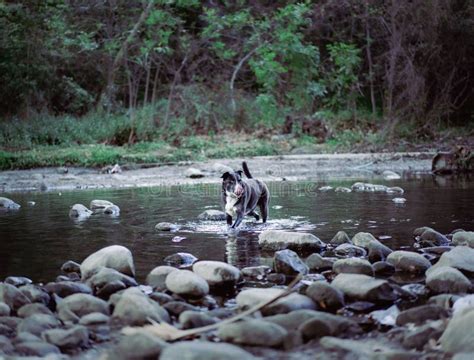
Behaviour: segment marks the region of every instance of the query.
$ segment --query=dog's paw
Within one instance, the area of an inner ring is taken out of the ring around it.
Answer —
[[[227,234],[229,236],[236,236],[238,234],[239,230],[235,228],[231,227],[228,227]]]

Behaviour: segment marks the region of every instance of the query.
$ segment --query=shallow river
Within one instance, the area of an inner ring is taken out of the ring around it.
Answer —
[[[52,281],[60,272],[60,265],[67,260],[81,261],[91,253],[103,247],[114,244],[124,245],[132,251],[137,269],[138,280],[142,280],[152,268],[163,263],[163,257],[178,252],[189,252],[200,259],[223,260],[240,267],[265,263],[265,259],[260,257],[257,244],[259,232],[269,228],[311,232],[324,241],[329,241],[338,230],[344,230],[351,236],[360,231],[369,231],[393,249],[409,247],[413,244],[412,230],[420,226],[430,226],[443,233],[448,233],[455,229],[474,230],[474,181],[467,179],[447,179],[428,176],[416,177],[394,181],[379,181],[375,183],[401,187],[406,191],[402,196],[407,199],[406,204],[396,204],[391,199],[401,196],[381,193],[337,193],[333,191],[322,192],[318,189],[322,186],[349,186],[355,181],[319,182],[281,182],[268,184],[272,195],[269,222],[264,225],[255,223],[253,218],[248,218],[237,235],[232,237],[227,236],[225,222],[204,222],[196,220],[197,215],[206,209],[219,208],[219,185],[211,185],[159,188],[142,188],[119,190],[103,190],[39,193],[2,194],[23,205],[19,211],[0,214],[0,279],[10,275],[20,275],[29,277],[36,281]],[[121,207],[121,216],[114,218],[104,215],[95,215],[85,221],[79,222],[68,218],[69,207],[76,203],[84,203],[87,207],[92,199],[106,199]],[[171,233],[155,231],[155,224],[164,221],[174,222],[181,226],[179,231]],[[186,237],[179,242],[172,241],[175,236]],[[26,205],[28,201],[36,202],[35,206]]]

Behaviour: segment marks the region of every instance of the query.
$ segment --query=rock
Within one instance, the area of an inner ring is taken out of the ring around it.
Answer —
[[[154,289],[161,291],[166,290],[166,278],[170,272],[178,270],[174,267],[168,266],[157,266],[159,267],[156,267],[147,275],[146,279],[146,283]]]
[[[32,283],[32,280],[28,278],[19,276],[10,276],[5,279],[5,283],[18,287],[30,284]]]
[[[90,209],[95,212],[95,211],[99,210],[103,210],[106,208],[115,205],[111,202],[106,200],[99,200],[95,199],[97,200],[92,200],[90,204]]]
[[[368,250],[376,250],[381,251],[384,256],[388,256],[392,251],[392,250],[383,244],[372,235],[372,234],[364,232],[359,232],[353,237],[352,241],[354,245],[362,247]]]
[[[386,193],[389,194],[403,194],[404,192],[404,190],[400,187],[389,187],[386,189]]]
[[[50,354],[60,354],[60,351],[58,347],[54,345],[41,341],[35,341],[33,342],[24,342],[20,343],[15,346],[16,350],[20,355],[27,356],[41,357],[45,357]]]
[[[108,353],[106,359],[113,360],[147,359],[158,359],[160,354],[168,345],[166,342],[157,337],[145,332],[140,332],[132,335],[128,335],[121,338],[119,343]]]
[[[181,341],[173,344],[165,348],[160,356],[160,360],[175,360],[179,359],[192,360],[200,360],[204,359],[209,360],[220,360],[224,359],[229,360],[257,360],[254,356],[248,352],[234,345],[223,343],[215,343],[203,341]]]
[[[405,198],[400,197],[396,197],[392,199],[392,203],[393,202],[397,204],[402,204],[406,203],[407,199]]]
[[[274,284],[279,285],[284,285],[286,282],[286,277],[284,274],[278,273],[271,273],[267,275],[267,281]]]
[[[223,262],[217,261],[199,261],[193,265],[193,269],[194,273],[203,278],[204,278],[211,287],[228,286],[233,286],[241,279],[241,274],[239,269],[229,264]]]
[[[455,316],[450,320],[446,329],[443,333],[440,339],[441,349],[452,354],[464,352],[474,352],[474,331],[472,331],[472,325],[474,322],[474,309],[461,314],[463,315]]]
[[[438,266],[434,270],[429,272],[426,279],[426,286],[436,293],[465,293],[470,291],[472,286],[470,281],[465,275],[455,268],[447,266]]]
[[[395,267],[396,271],[414,273],[422,273],[426,271],[430,266],[431,268],[431,263],[423,256],[417,253],[408,251],[398,250],[400,251],[395,251],[389,254],[387,258],[387,262],[391,264]]]
[[[402,177],[398,174],[394,172],[389,170],[384,170],[386,171],[383,171],[382,175],[385,180],[397,180],[401,178]]]
[[[112,283],[117,282],[121,283],[126,287],[138,286],[138,285],[135,279],[129,276],[125,275],[114,269],[102,267],[92,276],[85,283],[95,290],[96,294],[97,293],[106,286]]]
[[[14,332],[16,331],[18,327],[23,321],[21,318],[10,316],[3,316],[5,317],[0,317],[0,325],[3,325],[9,328]]]
[[[335,190],[335,192],[348,193],[352,192],[353,191],[349,188],[345,187],[336,187]]]
[[[179,322],[183,329],[188,329],[206,326],[209,325],[214,324],[218,321],[214,318],[202,312],[189,310],[185,310],[179,314]]]
[[[108,324],[110,317],[102,313],[96,312],[95,312],[83,316],[80,320],[79,323],[80,325],[89,326]]]
[[[113,245],[101,249],[87,257],[82,263],[80,269],[81,269],[82,279],[85,280],[92,276],[96,272],[98,271],[100,267],[105,267],[114,269],[124,274],[134,277],[135,275],[135,269],[132,254],[127,248],[119,245]]]
[[[395,267],[391,264],[385,261],[378,261],[374,263],[373,262],[372,266],[376,275],[389,276],[395,273]]]
[[[50,295],[42,288],[36,285],[26,285],[19,288],[22,294],[26,296],[30,301],[30,302],[35,303],[35,302],[42,303],[46,305],[48,305],[50,301]]]
[[[9,284],[4,283],[0,283],[0,301],[8,305],[11,310],[16,311],[21,307],[25,305],[30,303],[30,300],[18,289],[14,286]]]
[[[428,246],[438,246],[447,245],[449,244],[449,240],[443,235],[433,229],[427,228],[420,236],[419,242],[425,247]]]
[[[334,253],[338,256],[343,257],[362,257],[367,255],[367,251],[363,248],[349,243],[344,243],[340,245],[339,245],[334,249]]]
[[[447,310],[439,306],[431,304],[427,304],[411,308],[407,310],[402,311],[397,317],[396,322],[397,325],[402,326],[411,323],[417,324],[419,325],[424,323],[428,320],[437,320],[441,318],[446,318],[449,314]]]
[[[340,245],[346,243],[351,243],[351,241],[349,237],[346,232],[342,231],[338,231],[335,235],[331,240],[330,243],[334,245]]]
[[[341,291],[336,288],[325,282],[320,281],[312,284],[306,289],[306,295],[310,298],[322,309],[327,311],[334,312],[341,308],[345,305],[344,300],[344,295]]]
[[[468,246],[472,248],[474,248],[474,232],[472,231],[459,231],[454,234],[452,240],[452,244],[457,246],[461,245],[462,246]]]
[[[62,350],[66,350],[86,346],[89,341],[89,332],[85,326],[78,325],[68,329],[56,329],[48,330],[42,333],[42,336],[45,341],[58,347]]]
[[[39,336],[46,330],[52,329],[56,328],[60,326],[60,322],[53,316],[44,314],[35,314],[26,318],[18,325],[17,332],[19,333],[23,332],[27,332],[37,336]]]
[[[11,353],[14,351],[14,348],[11,342],[6,336],[2,335],[0,335],[0,356]]]
[[[427,270],[426,274],[429,275],[433,271],[438,268],[444,266],[449,266],[457,269],[462,272],[470,274],[474,272],[474,249],[466,246],[458,246],[448,252],[443,253],[437,263]]]
[[[183,312],[188,311],[199,311],[199,308],[196,307],[183,301],[169,301],[171,302],[166,302],[163,306],[168,312],[171,316],[179,317]]]
[[[278,347],[282,345],[286,335],[287,335],[287,331],[279,325],[261,320],[246,320],[223,325],[221,325],[217,331],[217,335],[221,340],[241,345]]]
[[[234,172],[234,170],[230,167],[226,165],[219,163],[214,163],[212,166],[212,171],[216,172],[220,174],[222,174],[226,172]]]
[[[118,280],[114,280],[105,284],[105,285],[95,290],[95,295],[100,298],[104,300],[108,300],[112,295],[118,292],[126,289],[128,287],[122,281]]]
[[[197,219],[203,221],[222,221],[226,220],[226,215],[223,211],[211,209],[208,209],[198,215]]]
[[[69,217],[72,218],[85,219],[91,216],[92,215],[92,211],[90,210],[82,204],[74,204],[69,211]]]
[[[313,254],[306,258],[305,262],[308,267],[310,271],[314,271],[316,272],[325,270],[332,269],[334,262],[337,261],[337,258],[322,257],[322,256],[316,253]]]
[[[286,275],[290,275],[307,274],[309,270],[308,266],[302,261],[294,251],[287,249],[275,252],[274,259],[274,264],[273,262],[275,272],[282,273]]]
[[[456,300],[460,297],[459,296],[450,294],[440,294],[438,295],[432,296],[428,299],[427,303],[430,304],[434,304],[442,307],[446,309],[451,309]]]
[[[0,211],[16,210],[20,209],[21,206],[10,199],[5,197],[0,197]]]
[[[331,186],[323,186],[317,189],[322,192],[326,192],[331,190],[334,188]]]
[[[83,316],[95,312],[99,312],[109,316],[109,310],[108,305],[105,301],[88,294],[82,294],[80,293],[71,295],[64,299],[57,305],[57,309],[58,317],[63,321],[70,321],[77,322]]]
[[[360,274],[340,274],[333,280],[332,285],[342,291],[347,296],[355,299],[371,301],[394,301],[398,297],[392,286],[387,281]]]
[[[241,274],[245,277],[252,279],[259,280],[263,280],[272,270],[269,266],[263,265],[259,266],[246,267],[241,269]]]
[[[428,323],[410,330],[404,335],[403,342],[403,346],[407,348],[413,348],[419,350],[423,350],[424,346],[432,341],[437,341],[442,334],[444,330],[444,326],[443,321],[433,321]]]
[[[266,230],[259,234],[259,245],[263,250],[270,251],[276,251],[286,249],[305,252],[318,252],[326,247],[326,244],[313,234],[295,232],[291,232],[275,230]]]
[[[417,228],[413,231],[413,234],[415,237],[420,236],[427,230],[433,230],[433,231],[435,230],[430,227],[426,227],[427,226],[423,227]]]
[[[293,293],[263,308],[261,311],[264,316],[288,313],[296,310],[305,309],[316,310],[316,305],[309,297],[295,293]],[[283,292],[283,289],[273,288],[252,288],[241,291],[236,298],[236,302],[239,307],[243,309],[249,308],[261,303],[265,302],[275,297]]]
[[[0,302],[0,317],[7,316],[9,316],[11,311],[10,307],[5,303],[4,302]]]
[[[193,255],[189,253],[184,253],[180,252],[168,256],[163,259],[165,260],[163,260],[166,265],[171,266],[182,268],[189,267],[193,265],[198,259]]]
[[[35,314],[40,314],[53,315],[52,311],[43,304],[41,303],[35,303],[31,304],[27,304],[23,306],[17,311],[17,315],[22,318],[25,318],[31,316]]]
[[[185,176],[191,178],[201,178],[205,176],[203,172],[200,170],[196,168],[190,167],[192,168],[188,168],[185,173]]]
[[[168,222],[161,222],[155,225],[155,230],[162,231],[176,231],[179,229],[179,225]]]
[[[393,305],[387,309],[379,310],[372,311],[369,315],[369,317],[377,322],[378,324],[388,326],[395,326],[396,322],[396,319],[400,312],[399,307],[398,309],[397,305]]]
[[[110,205],[112,206],[108,206],[103,209],[103,213],[107,215],[114,216],[119,216],[120,214],[120,208],[116,205]]]
[[[351,186],[352,191],[363,192],[386,192],[388,188],[387,186],[383,185],[374,184],[357,182]]]
[[[155,291],[149,295],[150,299],[151,299],[155,301],[159,304],[162,305],[168,302],[173,301],[174,301],[173,297],[167,294],[160,292]]]
[[[371,264],[366,260],[355,257],[350,257],[352,258],[340,259],[335,262],[333,266],[333,270],[336,274],[345,273],[363,274],[367,275],[372,276],[374,275],[374,271]]]
[[[177,270],[169,273],[165,281],[167,289],[176,294],[187,297],[199,298],[204,296],[209,293],[209,286],[207,282],[201,277],[188,270]]]
[[[63,298],[73,294],[78,293],[91,294],[92,292],[91,288],[84,284],[78,282],[66,281],[61,281],[59,282],[51,282],[45,285],[45,289],[50,293],[54,293]]]
[[[474,295],[470,295],[459,297],[451,297],[452,303],[453,312],[456,316],[457,315],[462,312],[470,310],[474,308]]]
[[[80,273],[80,264],[71,260],[70,260],[66,262],[61,266],[61,271],[65,272],[66,273]]]

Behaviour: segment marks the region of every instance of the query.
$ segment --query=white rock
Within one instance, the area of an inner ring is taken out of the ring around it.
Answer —
[[[240,270],[234,266],[223,262],[217,261],[199,261],[193,265],[193,269],[194,273],[200,276],[206,280],[210,286],[215,286],[222,285],[230,283],[234,284],[241,278]]]
[[[115,205],[111,202],[106,200],[99,200],[95,199],[97,200],[92,200],[90,204],[90,209],[93,211],[107,208],[107,207]]]
[[[126,247],[118,245],[113,245],[104,248],[90,255],[82,262],[81,267],[82,280],[85,280],[98,271],[100,267],[105,267],[114,269],[126,275],[135,276],[135,270],[132,253]]]
[[[189,270],[179,270],[170,272],[166,278],[166,285],[167,289],[176,294],[184,296],[200,298],[208,294],[209,292],[209,286],[206,280]]]

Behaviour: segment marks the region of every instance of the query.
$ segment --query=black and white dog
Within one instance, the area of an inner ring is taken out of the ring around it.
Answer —
[[[227,223],[234,229],[239,226],[245,216],[248,215],[254,216],[257,221],[262,217],[263,224],[266,222],[268,214],[268,207],[270,195],[267,186],[262,181],[252,178],[248,168],[246,162],[242,162],[243,171],[226,172],[221,176],[223,180],[222,185],[222,193],[221,197],[223,206],[225,210]],[[254,211],[258,205],[260,212],[260,216]],[[248,179],[242,179],[243,172]],[[232,221],[235,216],[235,222]]]

